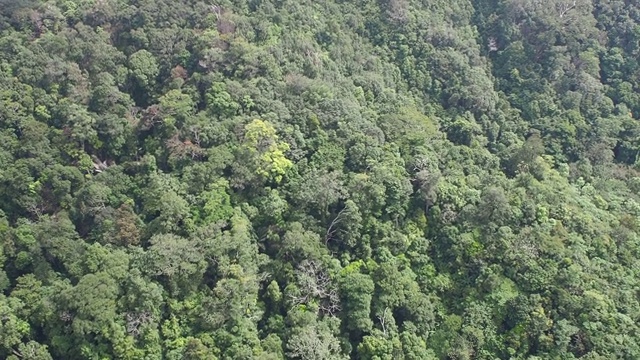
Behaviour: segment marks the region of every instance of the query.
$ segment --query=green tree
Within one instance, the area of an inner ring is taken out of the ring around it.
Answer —
[[[256,119],[245,126],[245,132],[242,144],[239,148],[238,158],[239,164],[234,164],[236,173],[245,167],[250,171],[249,179],[238,179],[239,182],[250,181],[254,179],[262,181],[271,181],[278,183],[282,181],[283,177],[294,164],[286,157],[285,152],[289,149],[289,145],[285,142],[280,141],[273,126],[269,123],[258,119]]]

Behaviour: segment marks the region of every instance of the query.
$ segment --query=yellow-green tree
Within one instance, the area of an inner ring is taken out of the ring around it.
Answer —
[[[275,129],[270,123],[259,119],[255,119],[244,127],[245,132],[243,141],[240,150],[240,160],[244,164],[237,164],[242,167],[246,166],[251,173],[263,181],[271,181],[278,183],[282,181],[283,176],[294,164],[285,156],[285,152],[289,150],[289,146],[286,142],[280,141]]]

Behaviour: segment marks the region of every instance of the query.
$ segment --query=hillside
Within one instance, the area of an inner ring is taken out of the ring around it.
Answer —
[[[303,359],[427,360],[432,359],[640,359],[640,2],[636,0],[316,0],[0,0],[0,358],[13,360],[78,359]]]

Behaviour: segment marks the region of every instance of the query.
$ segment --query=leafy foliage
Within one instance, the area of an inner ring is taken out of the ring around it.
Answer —
[[[15,359],[574,359],[640,359],[640,273],[640,94],[640,9],[637,1],[566,0],[338,1],[220,1],[116,0],[86,1],[0,0],[0,358]]]

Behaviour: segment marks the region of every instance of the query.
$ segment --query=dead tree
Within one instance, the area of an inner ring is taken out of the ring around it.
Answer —
[[[95,156],[92,156],[92,163],[94,170],[95,173],[100,173],[107,169],[110,166],[115,164],[114,162],[106,161],[101,160]]]
[[[139,336],[141,332],[141,327],[146,324],[150,323],[152,320],[152,316],[148,311],[144,311],[139,313],[126,313],[126,323],[127,333],[135,337]]]
[[[387,337],[387,315],[388,307],[386,307],[381,315],[377,315],[377,317],[379,321],[383,331],[383,336]]]
[[[325,237],[325,246],[332,239],[334,234],[339,230],[337,227],[348,215],[351,211],[352,211],[350,207],[346,206],[336,215],[336,216],[329,225],[326,232]]]
[[[300,293],[291,295],[292,302],[294,305],[306,304],[313,300],[317,300],[319,304],[319,309],[323,314],[334,315],[341,310],[338,289],[333,283],[328,273],[318,262],[311,260],[304,260],[298,267],[296,274],[298,282]]]
[[[571,10],[577,7],[577,0],[573,0],[573,2],[569,3],[563,3],[558,5],[559,17],[562,18]]]

